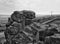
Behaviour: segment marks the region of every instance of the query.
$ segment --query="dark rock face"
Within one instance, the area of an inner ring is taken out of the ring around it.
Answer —
[[[34,19],[35,17],[35,12],[31,11],[29,11],[23,10],[24,15],[26,18],[27,19]]]
[[[46,36],[47,34],[47,36],[51,36],[58,32],[59,31],[55,28],[51,28],[53,29],[48,29]]]
[[[9,44],[18,44],[22,43],[23,44],[28,44],[26,43],[31,42],[31,39],[23,32],[24,30],[24,25],[27,26],[25,25],[30,25],[32,23],[32,19],[35,18],[35,13],[31,11],[24,10],[22,11],[14,11],[14,14],[13,12],[10,18],[8,18],[8,23],[6,25],[6,29],[5,33],[6,43]],[[24,24],[24,22],[25,22],[25,23]]]
[[[41,41],[45,41],[46,40],[46,36],[47,38],[49,35],[49,37],[54,35],[54,34],[58,32],[59,31],[55,28],[50,28],[52,29],[46,29],[46,31],[42,30],[44,31],[39,31],[39,40]],[[49,42],[48,41],[48,43],[49,43]]]
[[[11,16],[11,18],[13,21],[20,22],[23,20],[25,20],[25,25],[28,25],[32,23],[32,19],[36,18],[35,17],[35,12],[31,11],[24,10],[22,11],[15,11]]]
[[[11,18],[8,18],[8,24],[7,22],[6,27],[10,26],[14,21],[20,23],[18,22],[22,22],[24,19],[25,25],[28,25],[32,23],[33,21],[31,20],[35,18],[35,12],[31,11],[24,10],[22,11],[14,11],[11,16]]]
[[[14,13],[12,13],[11,18],[13,21],[20,22],[23,18],[24,17],[22,12],[22,15],[21,12],[17,11],[14,11]]]
[[[45,44],[48,44],[46,43],[51,44],[60,44],[60,38],[58,38],[50,37],[46,39]]]
[[[25,25],[29,25],[34,21],[31,20],[25,20]]]
[[[33,12],[24,10],[22,11],[15,11],[11,16],[11,18],[15,21],[20,22],[23,18],[26,19],[31,19],[35,18],[35,12]]]
[[[25,42],[26,42],[26,43],[31,41],[27,35],[25,35],[25,32],[24,34],[21,27],[20,29],[21,25],[19,23],[15,24],[17,23],[13,24],[6,29],[5,34],[7,41],[9,44],[18,44]],[[12,43],[13,40],[15,42]],[[10,42],[11,40],[11,43]]]

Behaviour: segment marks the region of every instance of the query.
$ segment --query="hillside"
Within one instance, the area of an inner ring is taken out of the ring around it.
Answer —
[[[7,22],[9,15],[0,15],[0,24],[5,23]]]

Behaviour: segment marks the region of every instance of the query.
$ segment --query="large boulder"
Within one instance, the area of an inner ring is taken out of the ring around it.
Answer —
[[[34,19],[35,17],[35,12],[26,10],[24,10],[22,11],[24,15],[26,18],[27,19]]]
[[[60,38],[51,37],[47,37],[45,40],[45,44],[60,44]]]
[[[8,21],[6,25],[5,37],[7,42],[7,44],[18,44],[22,42],[23,43],[24,41],[26,42],[28,41],[28,42],[31,41],[30,38],[25,33],[22,32],[24,29],[21,29],[24,28],[24,24],[25,26],[28,25],[32,23],[32,19],[35,18],[35,13],[31,11],[26,11],[26,10],[23,10],[23,11],[15,11],[12,14],[10,18],[8,18]],[[18,43],[16,43],[16,40]],[[14,42],[12,43],[12,42]],[[25,22],[25,23],[24,23]],[[25,40],[26,40],[26,41]],[[23,42],[22,41],[23,41]],[[10,42],[11,42],[11,43]],[[25,44],[25,43],[24,44]]]
[[[20,11],[14,11],[11,16],[11,18],[13,21],[20,22],[23,18],[23,13]]]
[[[23,33],[23,31],[21,27],[20,23],[14,22],[6,29],[5,34],[5,35],[7,42],[11,42],[11,43],[8,43],[9,44],[13,44],[14,43],[18,44],[22,42],[22,43],[25,42],[29,41],[27,42],[32,41],[28,38],[30,37],[27,37],[25,33]],[[12,41],[16,41],[14,42],[12,43],[12,42]],[[25,41],[25,40],[26,40],[27,41]]]
[[[11,16],[11,18],[15,21],[19,22],[23,19],[31,19],[35,18],[35,12],[31,11],[24,10],[22,11],[14,11],[14,12]]]
[[[54,34],[58,33],[58,30],[56,28],[52,28],[48,29],[48,28],[42,31],[39,31],[39,40],[41,41],[45,41],[45,38],[49,36],[53,36]]]
[[[28,25],[32,23],[32,19],[36,18],[35,17],[35,12],[31,11],[24,10],[22,11],[13,11],[15,12],[11,15],[11,19],[14,21],[19,22],[24,21],[26,26],[27,25]]]

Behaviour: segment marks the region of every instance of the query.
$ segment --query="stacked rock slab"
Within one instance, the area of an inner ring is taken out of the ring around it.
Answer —
[[[23,34],[24,27],[31,24],[32,23],[32,19],[35,18],[35,12],[31,11],[24,10],[20,11],[14,11],[12,14],[10,18],[8,18],[8,23],[6,25],[5,37],[6,39],[6,44],[26,44],[31,41],[25,34],[24,32]]]

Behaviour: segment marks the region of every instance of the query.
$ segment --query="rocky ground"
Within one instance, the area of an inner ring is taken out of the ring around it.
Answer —
[[[6,24],[1,24],[1,26],[0,26],[0,42],[2,42],[2,44],[4,44],[4,42],[7,42],[5,44],[60,44],[60,25],[58,24],[60,22],[60,18],[58,18],[59,16],[41,17],[41,18],[38,18],[36,19],[35,16],[34,16],[35,14],[34,12],[26,11],[25,10],[24,11],[15,11],[15,12],[13,12],[13,14],[11,15],[11,17],[9,17],[8,22]],[[20,17],[19,15],[21,15]],[[24,15],[22,16],[22,15]],[[22,14],[22,15],[21,14]],[[29,14],[29,15],[28,14]],[[16,15],[16,16],[15,16]],[[31,15],[31,16],[30,15]],[[23,17],[24,16],[24,17]],[[26,21],[26,22],[25,21]],[[25,25],[24,25],[25,24]]]

